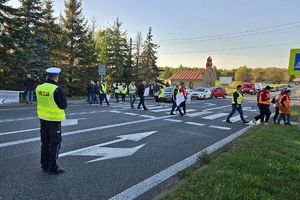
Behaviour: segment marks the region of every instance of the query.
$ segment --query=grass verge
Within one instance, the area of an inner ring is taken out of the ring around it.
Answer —
[[[185,199],[183,200],[192,199],[258,199],[300,199],[300,131],[298,131],[296,126],[270,125],[268,126],[258,126],[250,130],[249,133],[234,144],[233,148],[225,152],[220,153],[205,169],[201,168],[194,171],[190,176],[186,178],[185,183],[178,189],[162,198],[163,200]]]

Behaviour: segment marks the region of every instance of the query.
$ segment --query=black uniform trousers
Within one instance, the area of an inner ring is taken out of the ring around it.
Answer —
[[[58,167],[57,162],[60,147],[62,139],[61,134],[61,122],[48,121],[40,119],[41,129],[40,131],[41,135],[41,144],[42,142],[41,151],[41,165],[43,169],[52,171],[56,169]]]

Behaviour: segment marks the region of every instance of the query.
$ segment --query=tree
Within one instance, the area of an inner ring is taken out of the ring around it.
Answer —
[[[53,8],[53,0],[45,0],[45,5],[43,11],[44,12],[43,23],[44,23],[43,30],[45,34],[45,38],[47,41],[48,46],[50,53],[51,64],[53,65],[60,66],[62,62],[60,57],[62,45],[63,44],[61,40],[62,36],[62,31],[59,25],[55,22],[58,19],[52,16],[54,11]]]
[[[134,74],[137,81],[142,81],[143,77],[142,77],[140,72],[142,71],[141,68],[140,62],[142,50],[142,42],[143,40],[141,32],[138,32],[135,40],[134,43],[133,47],[134,51],[133,57],[134,63]]]
[[[82,72],[84,71],[86,67],[95,65],[94,54],[95,50],[91,43],[91,36],[88,31],[87,21],[85,19],[82,13],[82,5],[80,0],[70,0],[65,2],[65,15],[61,17],[61,21],[60,21],[63,34],[61,38],[63,46],[61,54],[62,60],[62,65],[65,71],[65,77],[69,83],[67,86],[68,87],[69,95],[76,93],[82,89],[82,85],[76,83],[80,82]],[[92,56],[89,55],[93,54]]]
[[[149,80],[153,79],[156,80],[159,74],[159,71],[156,63],[157,61],[156,53],[157,53],[156,49],[159,47],[158,45],[153,43],[153,41],[152,28],[150,27],[148,32],[146,40],[143,46],[143,51],[141,55],[141,73],[143,78],[144,76],[144,79]]]
[[[261,68],[254,68],[256,69],[252,69],[252,73],[253,81],[256,82],[261,82],[265,81],[267,77],[266,78],[265,70]]]
[[[19,39],[18,47],[20,51],[20,65],[28,71],[33,70],[41,70],[50,65],[50,52],[48,47],[48,43],[45,37],[43,18],[44,13],[42,7],[43,9],[43,3],[39,0],[20,0],[21,4],[20,10],[22,17],[21,15],[20,21],[23,23],[18,31],[20,36],[16,39]]]
[[[238,69],[235,73],[235,79],[236,81],[247,82],[251,82],[252,80],[252,76],[251,69],[250,69],[245,66],[239,68]]]

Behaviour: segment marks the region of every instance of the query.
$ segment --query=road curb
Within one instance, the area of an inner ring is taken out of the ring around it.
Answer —
[[[173,165],[143,181],[131,187],[111,198],[108,200],[129,200],[134,199],[168,179],[180,172],[196,163],[198,161],[198,157],[202,155],[204,153],[211,154],[229,143],[230,143],[244,134],[254,125],[250,125],[215,143],[198,152],[187,158]]]

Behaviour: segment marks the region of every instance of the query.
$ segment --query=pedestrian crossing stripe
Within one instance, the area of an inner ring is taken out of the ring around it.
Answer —
[[[232,121],[233,123],[238,121],[241,120],[239,115],[235,116],[230,118],[231,123]],[[249,116],[245,116],[244,114],[244,118],[247,118]],[[226,122],[226,118],[225,120],[221,120],[224,122]]]
[[[221,117],[228,115],[228,113],[217,113],[217,114],[206,116],[201,118],[204,119],[213,120],[218,118]]]

